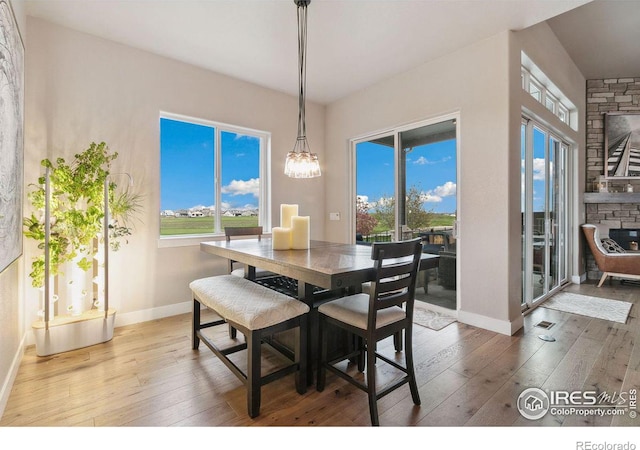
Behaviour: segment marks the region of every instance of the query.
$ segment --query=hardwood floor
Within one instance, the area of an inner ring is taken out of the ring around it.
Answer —
[[[203,345],[199,351],[191,351],[190,314],[115,329],[113,340],[104,344],[48,357],[36,357],[34,348],[27,349],[0,424],[5,427],[60,426],[130,427],[147,426],[369,426],[367,395],[329,373],[326,388],[321,394],[312,387],[302,397],[295,392],[293,375],[263,387],[261,415],[255,419],[247,417],[245,392],[241,384],[221,362]],[[568,291],[634,302],[627,324],[622,324],[540,308],[525,316],[525,328],[512,337],[457,323],[436,332],[416,325],[414,335],[416,371],[422,402],[420,408],[413,405],[408,387],[400,389],[378,401],[382,426],[639,426],[640,420],[624,416],[587,417],[547,415],[539,421],[529,421],[521,416],[516,407],[517,396],[526,388],[627,392],[640,387],[640,320],[638,313],[640,286],[616,283],[598,288],[591,284],[568,286]],[[389,365],[381,363],[377,369],[382,380],[396,375]],[[535,326],[541,319],[556,323],[549,331]],[[392,341],[385,341],[385,351],[401,359],[403,354],[394,354]],[[537,337],[541,334],[552,334],[557,342],[545,342]],[[277,364],[277,358],[269,358],[269,364]]]

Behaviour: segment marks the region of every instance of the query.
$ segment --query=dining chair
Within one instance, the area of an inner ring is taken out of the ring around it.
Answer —
[[[240,237],[255,236],[260,242],[263,232],[263,226],[247,227],[231,227],[227,226],[224,228],[225,232],[226,241],[230,242],[232,237]],[[245,277],[245,270],[244,266],[242,267],[235,268],[236,261],[229,260],[229,268],[228,272],[233,275]],[[276,275],[275,273],[262,269],[256,268],[255,279]]]
[[[412,331],[416,281],[419,267],[422,248],[420,238],[414,240],[386,243],[373,243],[370,257],[374,262],[375,276],[368,294],[360,293],[347,296],[325,303],[318,308],[320,341],[317,381],[317,391],[324,391],[327,369],[368,393],[370,415],[372,425],[379,426],[377,400],[408,383],[414,405],[420,405],[420,401],[415,374],[412,347]],[[328,324],[337,327],[355,335],[358,342],[354,351],[332,360],[327,360]],[[377,352],[377,343],[387,337],[404,334],[405,365],[403,365]],[[376,388],[376,361],[379,359],[405,374],[381,389]],[[353,376],[337,364],[347,359],[352,360],[358,358],[358,369],[366,372],[365,382],[361,381]],[[362,362],[366,356],[366,367]]]
[[[253,227],[247,226],[225,226],[224,228],[226,241],[230,242],[232,237],[240,237],[255,236],[260,242],[263,232],[263,226],[257,226]],[[228,262],[228,273],[240,277],[246,278],[245,266],[235,268],[236,261],[229,259]],[[260,268],[254,268],[255,273],[252,277],[255,281],[263,278],[278,276],[274,273]],[[237,330],[233,326],[229,325],[229,334],[231,338],[235,339],[237,335]]]

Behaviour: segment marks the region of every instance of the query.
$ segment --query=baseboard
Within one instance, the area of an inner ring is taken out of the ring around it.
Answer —
[[[193,303],[192,301],[182,302],[166,306],[158,307],[127,313],[120,313],[116,316],[115,327],[119,327],[148,321],[155,320],[191,312]]]
[[[123,326],[130,325],[177,315],[188,313],[192,312],[192,302],[190,301],[159,307],[126,313],[121,313],[119,310],[116,317],[114,327],[117,328]],[[35,345],[35,337],[33,332],[30,329],[26,338],[26,346]]]
[[[18,372],[24,353],[26,338],[26,333],[22,339],[14,357],[5,380],[3,381],[2,388],[0,391],[0,418],[2,418],[11,393],[12,388]]]
[[[581,284],[586,282],[587,280],[587,274],[585,273],[578,275],[573,275],[571,278],[571,282],[574,284]]]
[[[458,322],[489,330],[501,334],[511,336],[524,326],[524,317],[520,315],[513,321],[506,321],[493,318],[461,310],[458,310],[457,318]]]

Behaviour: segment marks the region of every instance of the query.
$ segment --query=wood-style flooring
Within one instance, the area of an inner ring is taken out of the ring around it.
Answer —
[[[111,342],[48,357],[36,357],[34,348],[27,348],[0,424],[5,427],[40,426],[158,426],[366,426],[370,425],[366,394],[331,374],[327,375],[327,388],[321,394],[312,387],[302,396],[296,393],[292,375],[263,387],[261,415],[253,420],[246,415],[245,391],[237,378],[202,344],[199,351],[191,351],[190,318],[189,314],[117,328]],[[514,336],[506,336],[456,322],[437,332],[417,325],[414,331],[416,370],[422,404],[418,407],[413,405],[408,387],[401,388],[379,401],[380,420],[382,426],[638,426],[640,419],[631,419],[629,415],[610,417],[548,416],[535,422],[523,419],[516,408],[517,396],[527,387],[550,389],[626,392],[640,387],[640,321],[638,313],[640,286],[616,283],[599,288],[589,284],[568,286],[568,291],[634,302],[629,320],[622,324],[540,308],[525,316],[525,327]],[[395,375],[388,365],[379,364],[378,370],[381,380]],[[546,330],[534,326],[542,320],[554,322],[553,328]],[[554,335],[556,342],[546,342],[538,338],[542,334]],[[383,346],[390,354],[394,354],[392,342],[384,342]]]

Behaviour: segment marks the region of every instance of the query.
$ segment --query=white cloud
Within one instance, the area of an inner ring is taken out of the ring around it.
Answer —
[[[457,184],[451,181],[447,181],[446,183],[433,189],[426,192],[421,193],[421,198],[423,202],[436,203],[441,202],[444,197],[455,196],[457,191]]]
[[[428,159],[423,156],[420,156],[419,158],[414,161],[413,160],[413,164],[424,165],[432,165],[445,162],[450,160],[452,158],[450,157],[446,157],[439,160],[434,160],[436,161],[430,160]]]
[[[533,179],[536,180],[540,180],[544,181],[545,179],[545,159],[543,158],[534,158],[533,161]]]
[[[252,194],[255,198],[259,197],[259,191],[260,183],[259,178],[253,178],[249,180],[233,180],[227,185],[222,187],[222,193],[232,195],[241,195]]]

